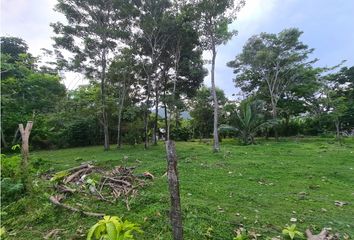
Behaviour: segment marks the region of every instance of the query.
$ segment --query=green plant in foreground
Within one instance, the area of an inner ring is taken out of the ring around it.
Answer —
[[[296,230],[296,225],[294,224],[290,225],[292,226],[288,226],[283,229],[282,232],[283,235],[288,236],[291,238],[289,239],[293,239],[297,236],[300,236],[298,237],[302,238],[304,237],[303,233],[299,232],[301,231]]]
[[[87,240],[122,240],[135,239],[133,233],[134,232],[142,233],[143,232],[137,224],[132,223],[128,221],[122,221],[119,217],[115,216],[104,216],[103,219],[91,227],[88,233]]]
[[[237,236],[232,239],[234,240],[248,240],[249,238],[246,230],[238,230],[237,232]]]
[[[0,230],[0,237],[4,237],[6,233],[6,231],[5,227],[1,227]]]

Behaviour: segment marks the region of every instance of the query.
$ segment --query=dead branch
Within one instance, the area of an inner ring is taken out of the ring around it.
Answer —
[[[132,186],[131,185],[129,182],[122,180],[109,177],[105,176],[102,177],[105,179],[107,179],[113,182],[120,183],[124,184],[128,186]]]
[[[88,216],[102,217],[106,214],[83,211],[77,208],[61,203],[60,202],[60,197],[57,195],[53,196],[52,196],[48,199],[55,205],[60,206],[69,210],[76,212],[81,213]]]
[[[325,229],[324,229],[317,235],[313,235],[311,231],[308,228],[305,232],[308,239],[309,240],[325,240],[328,234],[328,231]]]
[[[70,182],[82,173],[86,171],[90,170],[94,167],[90,165],[89,165],[85,168],[83,168],[76,172],[75,172],[69,176],[63,181],[64,183],[65,184]]]

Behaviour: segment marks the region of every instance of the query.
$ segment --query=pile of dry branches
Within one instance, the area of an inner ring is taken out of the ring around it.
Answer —
[[[88,196],[92,196],[101,200],[113,203],[122,197],[128,210],[130,210],[129,202],[129,198],[136,196],[138,192],[138,188],[143,187],[146,183],[146,179],[153,179],[154,177],[151,173],[145,172],[142,174],[133,174],[134,167],[130,167],[118,166],[108,171],[90,164],[81,164],[80,166],[74,167],[54,174],[50,180],[55,183],[54,186],[58,194],[50,197],[50,200],[53,204],[58,205],[70,210],[83,213],[83,214],[96,216],[102,214],[98,213],[85,212],[62,203],[60,201],[69,195],[76,193]]]

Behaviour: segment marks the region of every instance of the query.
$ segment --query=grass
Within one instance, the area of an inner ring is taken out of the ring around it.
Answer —
[[[261,234],[261,238],[278,236],[287,224],[291,224],[290,219],[296,217],[298,229],[303,232],[307,227],[318,231],[324,227],[329,227],[338,232],[354,237],[354,139],[347,139],[343,147],[328,139],[308,138],[297,141],[290,139],[279,142],[261,141],[258,145],[248,146],[240,146],[233,140],[225,140],[219,153],[212,153],[210,144],[195,142],[177,142],[177,148],[184,230],[185,239],[232,239],[235,235],[234,231],[241,226],[251,231]],[[102,166],[111,167],[124,164],[137,167],[136,172],[148,171],[156,176],[155,180],[139,192],[138,196],[130,202],[131,211],[127,211],[124,203],[120,202],[115,205],[90,199],[76,198],[70,200],[71,204],[79,204],[93,211],[119,216],[139,224],[145,233],[137,239],[171,239],[171,232],[168,214],[170,201],[165,173],[166,165],[164,146],[162,142],[146,151],[140,146],[133,147],[125,146],[120,150],[113,149],[105,152],[101,146],[36,152],[32,153],[32,159],[41,158],[49,162],[50,167],[58,171],[77,165],[83,161],[93,161]],[[8,239],[42,239],[44,235],[54,229],[61,229],[58,235],[61,239],[84,239],[88,229],[96,222],[97,218],[83,216],[51,205],[47,198],[52,192],[51,184],[38,178],[34,193],[4,208],[3,222],[10,235]],[[335,206],[335,200],[350,203],[342,207]],[[123,156],[129,156],[125,161]]]

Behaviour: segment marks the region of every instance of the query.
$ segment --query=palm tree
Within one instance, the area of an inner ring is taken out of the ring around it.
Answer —
[[[263,115],[265,102],[260,100],[248,101],[250,100],[244,100],[235,112],[231,118],[231,125],[221,125],[218,130],[227,131],[233,131],[231,130],[237,131],[243,143],[247,145],[255,143],[254,138],[258,131],[271,126],[275,124],[273,120],[265,120]]]

